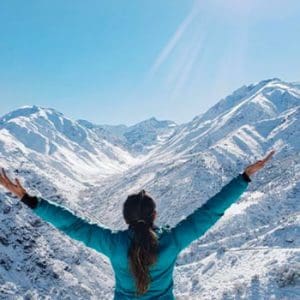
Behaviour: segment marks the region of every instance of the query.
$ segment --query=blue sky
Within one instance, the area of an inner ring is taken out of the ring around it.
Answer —
[[[269,78],[278,77],[286,81],[300,81],[300,0],[279,0],[212,0],[206,1],[176,0],[80,0],[26,0],[0,1],[0,115],[24,105],[32,104],[55,108],[73,119],[85,119],[101,124],[132,124],[154,116],[159,119],[168,119],[182,123],[205,111],[223,97],[242,85]]]

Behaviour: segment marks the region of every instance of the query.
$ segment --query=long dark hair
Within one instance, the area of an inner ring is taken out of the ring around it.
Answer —
[[[133,238],[128,253],[131,270],[135,279],[136,287],[137,291],[136,294],[139,295],[146,293],[149,287],[151,280],[149,272],[149,267],[157,261],[157,250],[158,242],[156,233],[155,233],[153,224],[156,204],[150,196],[146,194],[145,190],[142,190],[138,193],[129,195],[123,205],[123,215],[130,228],[132,228],[134,233]]]

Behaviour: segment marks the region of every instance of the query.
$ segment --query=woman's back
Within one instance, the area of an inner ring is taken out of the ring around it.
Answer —
[[[173,271],[178,253],[178,248],[170,230],[166,227],[153,227],[158,238],[158,249],[157,262],[149,268],[152,281],[147,292],[144,296],[135,297],[135,292],[136,288],[134,279],[130,271],[127,254],[133,235],[133,231],[130,229],[118,232],[115,237],[115,241],[112,246],[112,250],[110,260],[115,273],[115,279],[116,283],[115,290],[115,299],[174,299],[173,292]]]

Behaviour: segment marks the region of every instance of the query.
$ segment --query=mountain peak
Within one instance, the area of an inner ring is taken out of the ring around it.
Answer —
[[[257,85],[262,85],[267,84],[271,82],[281,82],[283,81],[279,78],[276,77],[272,78],[271,78],[259,81],[258,83],[257,81]],[[256,85],[255,83],[254,85]]]
[[[55,109],[42,107],[41,106],[31,105],[32,106],[26,105],[28,106],[22,106],[4,115],[0,118],[0,123],[3,123],[16,118],[21,117],[29,117],[33,115],[50,113],[51,114],[55,114],[60,116],[64,115]]]
[[[256,93],[262,89],[266,87],[273,86],[273,84],[281,83],[284,84],[284,82],[280,79],[275,77],[273,78],[267,79],[254,83],[248,85],[244,85],[239,88],[235,90],[229,95],[219,101],[213,106],[200,118],[202,121],[212,119],[220,114],[225,111],[232,108],[245,99]]]
[[[39,111],[39,107],[34,105],[32,106],[23,106],[6,114],[0,118],[0,122],[5,122],[15,118],[25,116],[29,116],[38,112]]]
[[[152,118],[147,119],[129,127],[130,128],[142,127],[147,126],[148,128],[148,126],[157,128],[162,127],[171,127],[175,125],[177,125],[174,121],[166,120],[158,120],[158,119],[154,117],[150,117]]]

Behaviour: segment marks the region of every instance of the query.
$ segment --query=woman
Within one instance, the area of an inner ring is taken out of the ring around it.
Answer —
[[[212,225],[216,223],[230,205],[238,200],[251,181],[250,176],[262,168],[275,152],[273,149],[265,158],[245,168],[244,172],[235,177],[216,194],[212,197],[201,207],[197,209],[173,228],[166,226],[158,227],[153,224],[156,216],[155,203],[151,197],[143,190],[136,194],[129,195],[123,205],[123,216],[129,228],[123,231],[114,231],[99,224],[93,224],[84,219],[77,216],[66,208],[38,197],[29,196],[19,181],[15,178],[15,183],[10,180],[3,169],[0,175],[0,184],[31,208],[37,215],[57,228],[72,238],[82,242],[87,246],[107,256],[110,260],[115,273],[116,285],[114,299],[175,299],[173,293],[173,281],[172,274],[178,254],[192,242],[202,236]]]

